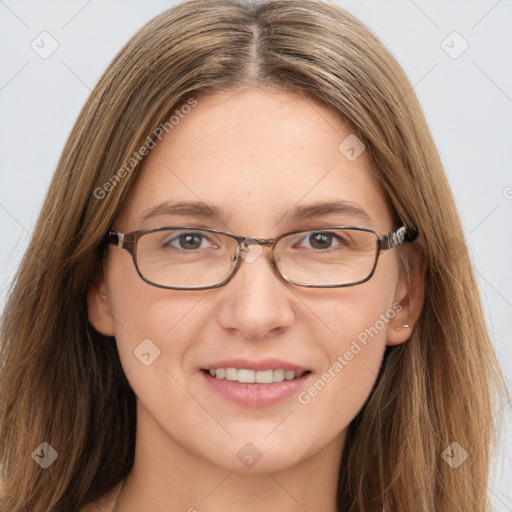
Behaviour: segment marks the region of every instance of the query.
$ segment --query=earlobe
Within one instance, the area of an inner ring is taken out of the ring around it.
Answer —
[[[97,331],[106,336],[114,336],[115,332],[114,326],[115,326],[112,314],[111,314],[108,296],[107,296],[105,283],[103,279],[102,279],[92,284],[87,294],[88,317],[89,321]]]

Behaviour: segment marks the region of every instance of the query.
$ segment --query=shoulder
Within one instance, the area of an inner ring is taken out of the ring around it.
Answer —
[[[93,502],[89,503],[79,510],[78,512],[112,512],[117,496],[121,488],[123,481],[120,481],[116,486],[106,493],[101,496]]]

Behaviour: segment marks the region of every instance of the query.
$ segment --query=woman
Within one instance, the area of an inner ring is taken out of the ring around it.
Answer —
[[[29,247],[13,285],[3,319],[0,442],[4,485],[0,509],[22,511],[258,510],[373,511],[488,511],[487,485],[490,451],[495,433],[492,417],[493,391],[501,382],[456,209],[443,169],[416,96],[397,62],[367,28],[341,8],[314,0],[243,2],[232,0],[190,0],[160,14],[133,37],[108,67],[80,114],[60,160]]]

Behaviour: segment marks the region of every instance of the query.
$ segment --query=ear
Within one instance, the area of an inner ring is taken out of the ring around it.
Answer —
[[[426,261],[424,253],[417,244],[413,246],[404,247],[409,267],[409,272],[403,271],[400,276],[397,285],[395,293],[395,303],[401,304],[401,309],[397,311],[395,317],[391,320],[387,334],[386,344],[391,346],[400,344],[406,341],[410,338],[412,331],[419,318],[424,302]]]
[[[114,320],[110,310],[109,300],[104,279],[101,275],[90,287],[87,293],[88,319],[97,331],[106,336],[114,336]]]

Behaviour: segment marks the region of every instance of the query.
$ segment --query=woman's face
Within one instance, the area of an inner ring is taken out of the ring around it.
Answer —
[[[411,322],[407,283],[399,275],[397,249],[382,252],[373,278],[362,284],[341,288],[310,288],[294,286],[281,279],[271,265],[271,249],[252,245],[236,275],[224,287],[190,291],[163,289],[147,284],[138,276],[130,253],[110,245],[102,284],[90,293],[89,319],[101,333],[115,336],[123,369],[138,399],[138,425],[162,453],[185,452],[232,471],[273,471],[293,466],[321,452],[329,443],[339,458],[347,427],[366,402],[378,373],[386,346],[401,343],[410,336],[410,329],[395,330],[395,326]],[[177,225],[213,228],[248,237],[274,238],[289,231],[335,225],[369,226],[382,236],[395,227],[381,190],[370,171],[370,161],[347,126],[326,108],[288,92],[264,92],[258,89],[243,89],[236,92],[219,92],[197,98],[197,103],[149,153],[113,227],[124,233],[145,228]],[[242,380],[259,369],[259,378],[280,377],[280,370],[295,369],[308,372],[296,380],[269,384],[246,384],[212,377],[204,370],[229,367],[254,371],[231,373]],[[331,201],[349,203],[365,212],[367,219],[350,210],[319,214],[311,218],[291,216],[295,209]],[[218,209],[218,215],[172,214],[161,208],[148,217],[147,213],[159,204],[192,202]]]

